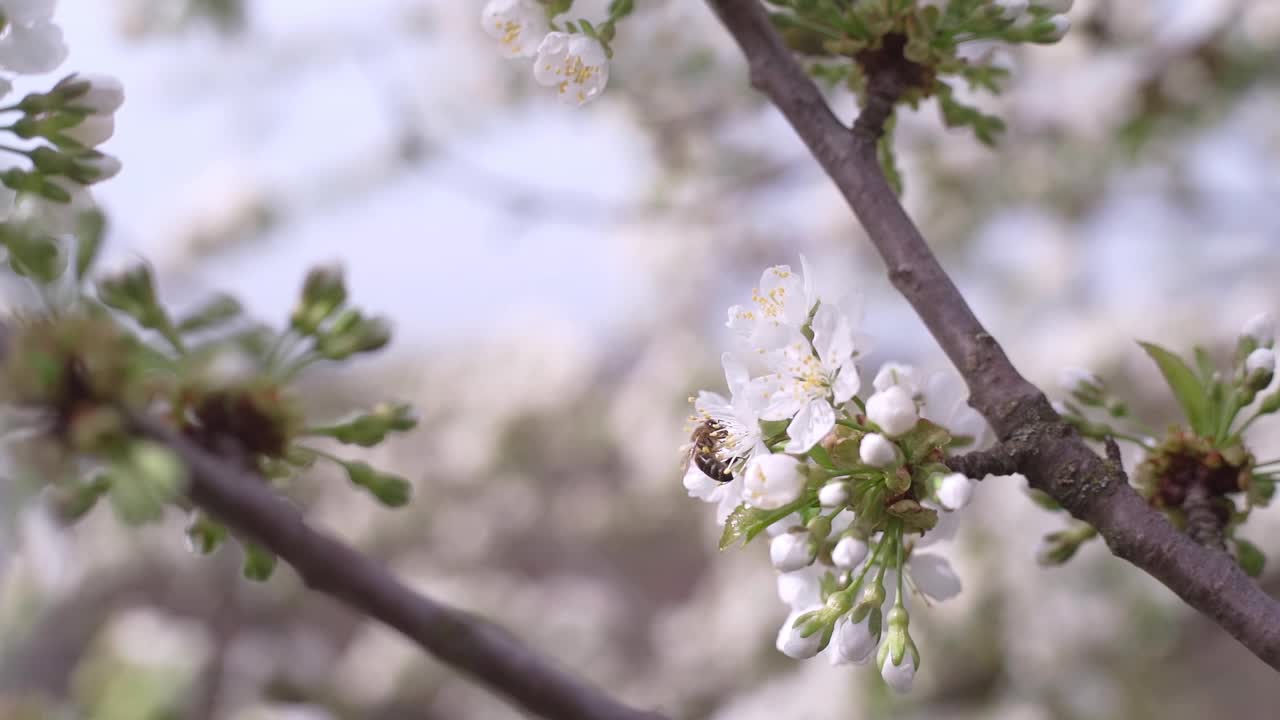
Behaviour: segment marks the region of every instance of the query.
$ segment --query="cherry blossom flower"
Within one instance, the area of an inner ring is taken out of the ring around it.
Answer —
[[[812,322],[813,338],[812,343],[802,337],[782,349],[769,353],[769,362],[775,372],[753,381],[753,393],[758,393],[767,399],[760,415],[763,420],[789,420],[787,452],[798,453],[806,452],[825,437],[835,426],[835,407],[849,401],[860,388],[860,379],[855,361],[854,335],[849,320],[839,308],[829,303],[820,303]]]
[[[482,12],[482,24],[486,33],[499,41],[499,51],[505,58],[531,57],[538,52],[539,45],[550,30],[545,9],[536,0],[491,0],[485,6]]]
[[[794,273],[789,265],[777,265],[764,270],[758,288],[753,289],[751,303],[747,305],[735,305],[729,308],[727,326],[745,339],[751,347],[760,350],[772,350],[802,340],[801,328],[807,321],[816,299],[810,280],[811,275],[805,257],[801,255],[801,274]]]
[[[580,106],[598,97],[606,87],[609,75],[608,57],[604,46],[597,40],[586,35],[550,32],[542,41],[537,50],[537,56],[534,63],[534,77],[539,84],[556,88],[558,99],[565,103]]]

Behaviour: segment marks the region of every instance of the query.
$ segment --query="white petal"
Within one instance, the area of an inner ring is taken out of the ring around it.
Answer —
[[[534,76],[537,83],[546,86],[555,86],[564,80],[563,76],[568,54],[568,34],[560,32],[550,32],[543,39],[538,47],[534,64]]]
[[[836,369],[852,359],[854,349],[852,332],[848,320],[837,306],[828,303],[821,303],[815,315],[812,326],[814,337],[813,343],[816,354],[825,368]]]
[[[749,384],[750,378],[748,371],[744,363],[733,353],[727,352],[722,355],[722,364],[727,384],[731,394],[736,396]]]
[[[695,409],[699,414],[713,417],[727,415],[732,413],[732,406],[728,399],[718,393],[707,391],[699,391],[695,404]]]
[[[945,601],[959,594],[961,590],[961,583],[948,561],[940,556],[915,552],[908,561],[907,566],[912,581],[921,592],[935,601]]]
[[[779,574],[777,578],[777,589],[780,600],[794,610],[813,606],[821,603],[821,593],[820,580],[825,571],[814,565],[811,565],[798,571]]]
[[[67,49],[61,29],[57,25],[46,21],[25,26],[21,25],[12,25],[0,41],[0,65],[18,74],[37,74],[51,71],[60,65],[67,57]]]
[[[712,501],[712,495],[720,488],[721,484],[704,474],[694,463],[690,463],[683,477],[682,482],[689,496],[708,502]]]
[[[800,637],[799,629],[794,627],[795,621],[804,613],[819,609],[822,606],[814,606],[801,611],[794,611],[789,615],[780,628],[776,642],[777,649],[784,654],[795,659],[807,659],[816,655],[821,646],[824,632],[820,631],[806,638]]]
[[[914,541],[915,547],[920,548],[952,540],[958,531],[960,520],[960,513],[950,512],[926,499],[922,505],[937,512],[938,520],[936,526]]]
[[[904,693],[911,691],[915,674],[915,667],[909,651],[903,655],[902,665],[896,666],[892,664],[893,659],[891,653],[886,657],[881,671],[882,677],[886,683],[897,692]]]
[[[840,367],[832,388],[833,397],[836,404],[843,404],[851,399],[860,390],[860,373],[854,361],[850,359]]]
[[[53,16],[56,4],[55,0],[5,0],[0,3],[0,8],[3,12],[7,21],[17,25],[28,25],[51,20]]]
[[[946,508],[953,511],[961,509],[969,503],[972,496],[974,482],[960,473],[952,473],[945,476],[941,482],[937,492],[939,502]]]
[[[803,406],[795,416],[788,428],[789,441],[785,447],[786,453],[805,453],[824,438],[835,426],[835,416],[833,408],[825,399],[813,399]]]
[[[879,642],[879,636],[872,633],[870,627],[870,616],[857,623],[851,622],[847,614],[838,619],[832,641],[837,651],[832,657],[832,664],[843,664],[847,663],[864,664],[870,659]]]

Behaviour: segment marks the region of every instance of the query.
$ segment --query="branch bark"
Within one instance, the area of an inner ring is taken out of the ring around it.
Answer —
[[[1016,469],[1027,477],[1031,485],[1048,493],[1076,517],[1095,526],[1113,552],[1159,580],[1190,605],[1210,617],[1271,667],[1280,671],[1280,605],[1247,576],[1226,553],[1198,545],[1167,522],[1130,487],[1118,463],[1100,458],[1053,410],[1045,396],[1018,372],[1001,347],[979,322],[892,191],[880,167],[875,146],[888,113],[884,112],[902,90],[892,78],[869,78],[867,109],[852,129],[843,124],[775,30],[759,0],[707,0],[747,57],[752,85],[771,99],[837,186],[886,263],[891,283],[909,302],[966,381],[972,406],[984,415],[1001,439],[1001,446],[988,457],[1000,459],[999,467]]]
[[[144,416],[132,418],[140,433],[162,443],[179,455],[190,471],[188,495],[198,505],[266,547],[293,566],[308,587],[333,597],[362,613],[395,628],[442,661],[478,681],[528,713],[553,720],[665,720],[660,714],[631,709],[541,656],[501,628],[477,616],[438,603],[409,589],[383,566],[353,548],[308,526],[295,508],[269,490],[260,477],[234,467],[173,431],[164,423]]]

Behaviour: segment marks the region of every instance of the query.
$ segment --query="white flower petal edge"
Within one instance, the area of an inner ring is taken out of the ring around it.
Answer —
[[[783,454],[756,456],[747,467],[743,483],[743,500],[753,506],[762,509],[777,509],[785,506],[799,498],[805,484],[806,476],[800,472],[801,463],[793,457]]]
[[[881,671],[882,677],[888,686],[900,693],[906,693],[910,691],[913,684],[916,668],[910,653],[904,653],[901,665],[894,665],[891,653],[886,657]]]

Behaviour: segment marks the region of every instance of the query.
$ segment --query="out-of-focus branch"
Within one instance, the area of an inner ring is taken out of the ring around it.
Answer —
[[[500,627],[477,616],[438,603],[411,590],[382,565],[349,546],[308,526],[295,508],[270,491],[262,479],[222,460],[180,435],[165,424],[148,417],[134,417],[135,426],[143,434],[166,445],[180,456],[189,469],[188,496],[198,505],[277,554],[295,568],[308,587],[338,599],[363,614],[395,628],[442,661],[498,693],[526,712],[557,720],[664,720],[659,714],[631,709],[536,653]]]
[[[708,0],[747,57],[751,82],[777,106],[842,193],[886,263],[892,283],[910,303],[967,382],[971,404],[985,416],[1001,438],[1001,445],[987,456],[1002,468],[1024,473],[1032,486],[1048,493],[1076,517],[1095,526],[1113,552],[1157,578],[1190,605],[1210,617],[1272,667],[1280,671],[1280,605],[1249,578],[1225,552],[1202,547],[1176,529],[1131,489],[1120,465],[1099,457],[1053,410],[1044,395],[1018,372],[997,342],[979,322],[892,191],[879,164],[875,148],[890,107],[903,90],[893,72],[870,78],[866,114],[852,129],[842,124],[771,24],[759,0]]]

